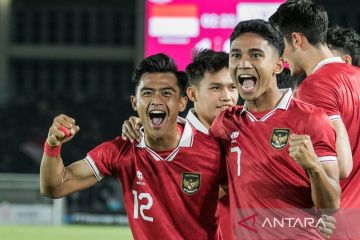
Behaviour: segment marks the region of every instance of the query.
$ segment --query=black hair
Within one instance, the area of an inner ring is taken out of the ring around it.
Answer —
[[[141,61],[136,68],[133,73],[132,78],[133,83],[135,83],[135,91],[136,91],[141,79],[142,75],[146,73],[172,73],[176,76],[177,80],[177,84],[180,90],[180,96],[185,96],[188,83],[186,75],[182,72],[178,71],[177,65],[175,64],[174,60],[165,54],[161,53],[149,56]]]
[[[225,52],[218,52],[208,49],[201,49],[193,51],[192,62],[188,64],[185,70],[188,76],[190,85],[197,85],[203,79],[206,72],[211,73],[209,74],[214,74],[220,71],[224,68],[229,68],[229,54]]]
[[[232,42],[242,34],[247,33],[254,33],[260,36],[266,40],[271,45],[275,48],[279,55],[280,56],[282,56],[284,51],[285,45],[283,37],[281,33],[270,25],[269,23],[263,20],[259,19],[253,19],[255,20],[250,20],[239,22],[235,28],[234,29],[230,37],[230,41]]]
[[[338,26],[336,26],[329,29],[327,33],[327,43],[330,49],[335,50],[337,50],[346,54],[350,55],[352,59],[352,65],[354,65],[360,67],[360,36],[354,29],[350,28],[345,28]]]
[[[309,0],[290,0],[280,5],[276,12],[269,18],[269,21],[272,25],[280,30],[287,40],[291,41],[291,34],[294,32],[298,32],[304,35],[307,39],[309,43],[314,45],[318,45],[319,43],[324,44],[326,43],[326,36],[328,25],[328,16],[326,11],[323,6],[315,3]]]

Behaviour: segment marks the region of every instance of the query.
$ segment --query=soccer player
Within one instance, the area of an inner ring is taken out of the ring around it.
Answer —
[[[306,217],[313,207],[334,210],[338,208],[340,200],[340,192],[338,180],[338,168],[335,149],[335,133],[328,118],[322,110],[293,98],[291,90],[278,90],[275,76],[282,71],[284,43],[281,34],[268,23],[262,20],[251,20],[238,23],[230,38],[231,43],[229,69],[231,78],[236,84],[240,95],[245,101],[244,106],[237,106],[220,113],[211,126],[210,132],[222,140],[226,151],[229,187],[231,220],[235,238],[248,239],[322,239],[321,235],[315,228],[299,227],[288,229],[266,227],[261,220],[265,217],[280,218],[289,213],[287,209],[296,212],[296,216]],[[245,222],[250,219],[250,223]]]
[[[120,137],[103,143],[91,150],[84,159],[64,167],[60,152],[61,145],[70,140],[78,133],[79,129],[74,119],[64,115],[57,116],[50,128],[46,142],[40,171],[41,187],[42,194],[54,198],[59,198],[91,186],[105,177],[114,176],[121,182],[125,205],[129,220],[131,230],[135,239],[215,239],[217,227],[215,215],[217,207],[218,192],[224,170],[222,166],[220,145],[215,139],[199,134],[190,123],[177,118],[179,112],[184,110],[186,106],[186,99],[185,94],[187,83],[184,74],[179,74],[174,61],[162,53],[145,58],[138,66],[133,75],[133,80],[136,86],[135,95],[130,97],[132,105],[139,115],[143,124],[142,137],[139,143],[125,141]],[[63,133],[68,131],[72,132],[69,138]]]
[[[228,53],[222,52],[218,52],[208,49],[205,49],[194,52],[192,62],[186,68],[186,72],[189,79],[189,86],[187,90],[187,95],[194,104],[194,108],[189,110],[187,117],[187,121],[196,128],[197,128],[200,134],[209,135],[208,129],[217,115],[222,111],[229,107],[236,105],[238,98],[238,94],[235,83],[231,80],[228,70],[229,58]],[[231,239],[231,236],[228,195],[221,192],[222,196],[219,201],[218,212],[219,226],[218,228],[217,239]],[[123,123],[122,134],[124,139],[134,140],[140,137],[139,127],[140,121],[136,118],[132,117]]]
[[[345,28],[338,26],[334,26],[336,27],[329,28],[327,32],[327,36],[326,41],[328,46],[334,55],[342,58],[346,63],[351,64],[355,66],[360,67],[360,36],[354,29],[350,28]]]
[[[305,71],[307,76],[305,80],[299,85],[296,94],[299,99],[305,102],[310,103],[321,108],[326,112],[334,127],[336,132],[336,148],[339,162],[340,178],[346,178],[341,181],[342,193],[341,208],[360,208],[360,176],[359,172],[360,166],[360,83],[360,73],[359,68],[347,64],[339,57],[334,57],[326,43],[326,37],[328,25],[328,17],[326,11],[322,6],[306,0],[301,0],[297,1],[288,1],[281,5],[271,17],[269,21],[283,33],[285,41],[285,49],[284,56],[289,63],[292,72]]]

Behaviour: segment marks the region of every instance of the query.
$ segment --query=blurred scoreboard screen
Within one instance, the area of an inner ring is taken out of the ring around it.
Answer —
[[[228,51],[230,46],[229,38],[233,29],[239,21],[257,18],[267,20],[284,0],[212,0],[208,1],[202,0],[146,0],[145,13],[145,57],[161,52],[168,54],[175,59],[180,69],[184,69],[191,60],[192,49],[197,48],[210,48],[219,51]]]

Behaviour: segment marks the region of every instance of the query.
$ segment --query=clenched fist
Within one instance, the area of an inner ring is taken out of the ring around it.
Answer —
[[[49,130],[47,139],[47,143],[51,146],[59,146],[68,141],[72,139],[74,136],[80,129],[75,123],[75,119],[72,118],[63,114],[61,114],[56,117],[55,117],[52,125]],[[65,132],[63,131],[65,130],[61,130],[61,126],[69,130],[67,131],[70,131],[70,136],[67,137]]]
[[[312,142],[309,135],[300,135],[292,134],[290,137],[290,141],[289,154],[291,158],[292,158],[301,165],[304,169],[309,170],[315,169],[319,164],[320,163],[316,154],[314,151]]]

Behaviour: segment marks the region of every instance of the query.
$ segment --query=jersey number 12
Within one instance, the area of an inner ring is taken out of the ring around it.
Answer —
[[[153,203],[153,200],[150,194],[148,193],[142,193],[138,194],[138,192],[134,190],[132,190],[132,191],[134,198],[134,218],[137,219],[138,219],[139,214],[139,210],[140,210],[140,214],[141,216],[144,220],[153,222],[153,217],[146,216],[144,212],[144,210],[148,210],[152,207]],[[139,208],[139,200],[143,200],[141,199],[145,199],[147,200],[147,204],[141,204]]]

